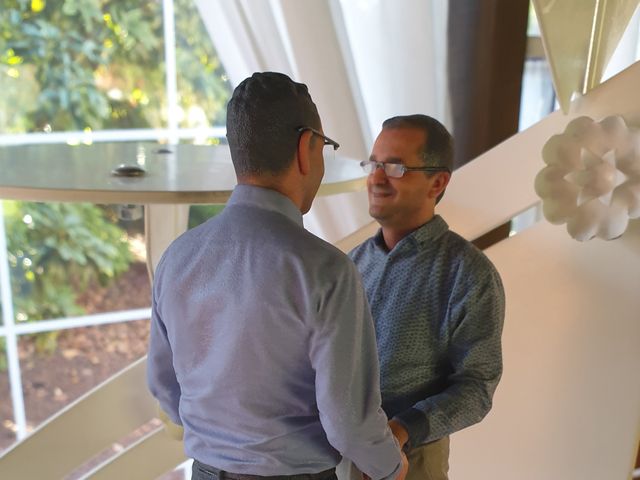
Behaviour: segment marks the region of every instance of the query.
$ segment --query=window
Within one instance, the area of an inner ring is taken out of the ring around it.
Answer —
[[[93,142],[148,141],[217,144],[224,136],[225,106],[232,90],[193,0],[67,0],[56,2],[41,0],[7,0],[0,11],[0,135],[0,146],[43,143],[89,144]],[[0,288],[2,304],[0,330],[0,451],[71,401],[146,352],[150,296],[145,263],[142,219],[123,221],[114,207],[105,205],[41,203],[0,200]]]

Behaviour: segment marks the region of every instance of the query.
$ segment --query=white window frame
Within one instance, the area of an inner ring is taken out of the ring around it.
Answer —
[[[90,144],[95,142],[150,141],[168,142],[174,144],[183,139],[202,140],[212,138],[224,138],[227,130],[221,126],[205,128],[179,128],[177,113],[179,109],[177,83],[174,0],[163,0],[162,5],[163,13],[164,45],[166,72],[165,85],[167,98],[168,128],[160,129],[141,129],[55,132],[51,133],[0,134],[0,145],[49,144]],[[3,323],[0,327],[0,338],[6,338],[7,363],[16,437],[18,441],[26,437],[28,433],[18,351],[18,340],[20,335],[138,320],[150,318],[151,313],[150,308],[136,309],[74,317],[44,320],[32,323],[16,324],[14,313],[2,199],[0,199],[0,297],[2,301],[2,315]]]

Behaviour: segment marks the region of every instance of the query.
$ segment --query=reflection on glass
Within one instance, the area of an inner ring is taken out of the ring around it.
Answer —
[[[8,251],[16,323],[59,318],[130,308],[141,308],[150,306],[150,296],[142,294],[149,284],[146,271],[142,219],[132,222],[120,221],[112,207],[81,203],[44,203],[13,201],[6,201],[4,205]],[[136,282],[135,290],[122,289],[119,293],[110,292],[122,282]],[[127,296],[132,296],[124,306],[118,297]]]
[[[188,226],[189,229],[193,228],[205,222],[211,218],[219,214],[223,209],[225,205],[216,204],[211,205],[191,205],[189,209]]]
[[[154,0],[91,0],[81,2],[24,2],[14,2],[0,11],[0,37],[6,39],[0,57],[0,133],[12,133],[162,127],[162,107],[166,100],[163,65],[162,4]]]
[[[48,352],[41,351],[37,335],[21,336],[19,343],[25,408],[29,430],[34,429],[45,420],[73,401],[145,354],[148,340],[149,323],[146,319],[98,326],[77,328],[56,332],[56,347]]]
[[[556,109],[556,100],[548,64],[545,59],[527,59],[525,65],[522,82],[520,115],[519,124],[519,130],[521,131],[536,123]]]
[[[166,128],[168,124],[162,1],[154,0],[84,0],[80,2],[10,2],[0,8],[0,92],[0,134],[79,132],[87,138],[69,135],[61,141],[70,144],[91,143],[91,136],[100,130]],[[18,327],[37,321],[150,307],[150,287],[146,268],[142,218],[126,222],[120,219],[112,206],[4,201],[6,235],[15,321]],[[20,366],[29,431],[70,402],[145,353],[148,322],[140,321],[19,336]],[[181,127],[198,128],[223,124],[231,88],[192,0],[175,0],[179,102],[182,109]],[[5,339],[0,336],[0,451],[15,440],[11,397],[6,368]],[[216,212],[206,208],[194,214],[194,221],[201,221]],[[219,139],[204,137],[195,140],[200,143],[220,143]]]
[[[0,453],[16,441],[16,426],[14,422],[14,417],[11,399],[10,387],[7,369],[7,360],[5,348],[5,339],[0,336]]]

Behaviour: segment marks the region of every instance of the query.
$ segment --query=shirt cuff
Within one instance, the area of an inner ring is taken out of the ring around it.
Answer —
[[[382,478],[381,480],[397,480],[402,469],[402,461],[400,458],[400,460],[393,471],[388,475],[387,476]],[[395,436],[392,435],[393,441],[398,450],[399,452],[400,450],[400,446],[398,441]]]
[[[429,431],[428,424],[425,413],[422,411],[415,408],[410,408],[396,415],[393,419],[402,425],[407,430],[409,438],[405,446],[405,452],[423,443],[423,441],[427,436]]]

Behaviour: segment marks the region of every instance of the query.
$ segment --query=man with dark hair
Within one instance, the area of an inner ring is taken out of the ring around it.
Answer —
[[[223,213],[180,236],[166,251],[157,268],[153,289],[151,330],[148,363],[148,386],[171,421],[184,427],[185,453],[194,459],[192,479],[335,479],[335,467],[343,454],[373,479],[404,479],[407,458],[400,451],[381,408],[378,365],[373,324],[357,270],[345,254],[303,229],[302,214],[308,212],[324,173],[323,145],[339,146],[323,134],[319,114],[305,86],[282,74],[268,72],[255,74],[238,85],[228,105],[227,135],[238,182]]]
[[[502,372],[501,337],[504,315],[504,293],[500,277],[489,259],[469,242],[448,229],[446,222],[435,212],[435,206],[444,193],[451,176],[453,151],[451,135],[437,120],[423,114],[388,118],[376,140],[369,160],[361,163],[368,176],[369,214],[381,224],[381,231],[349,253],[361,273],[374,320],[380,361],[383,407],[390,419],[389,425],[410,459],[407,480],[439,480],[448,478],[449,435],[481,420],[491,408],[493,395]]]

